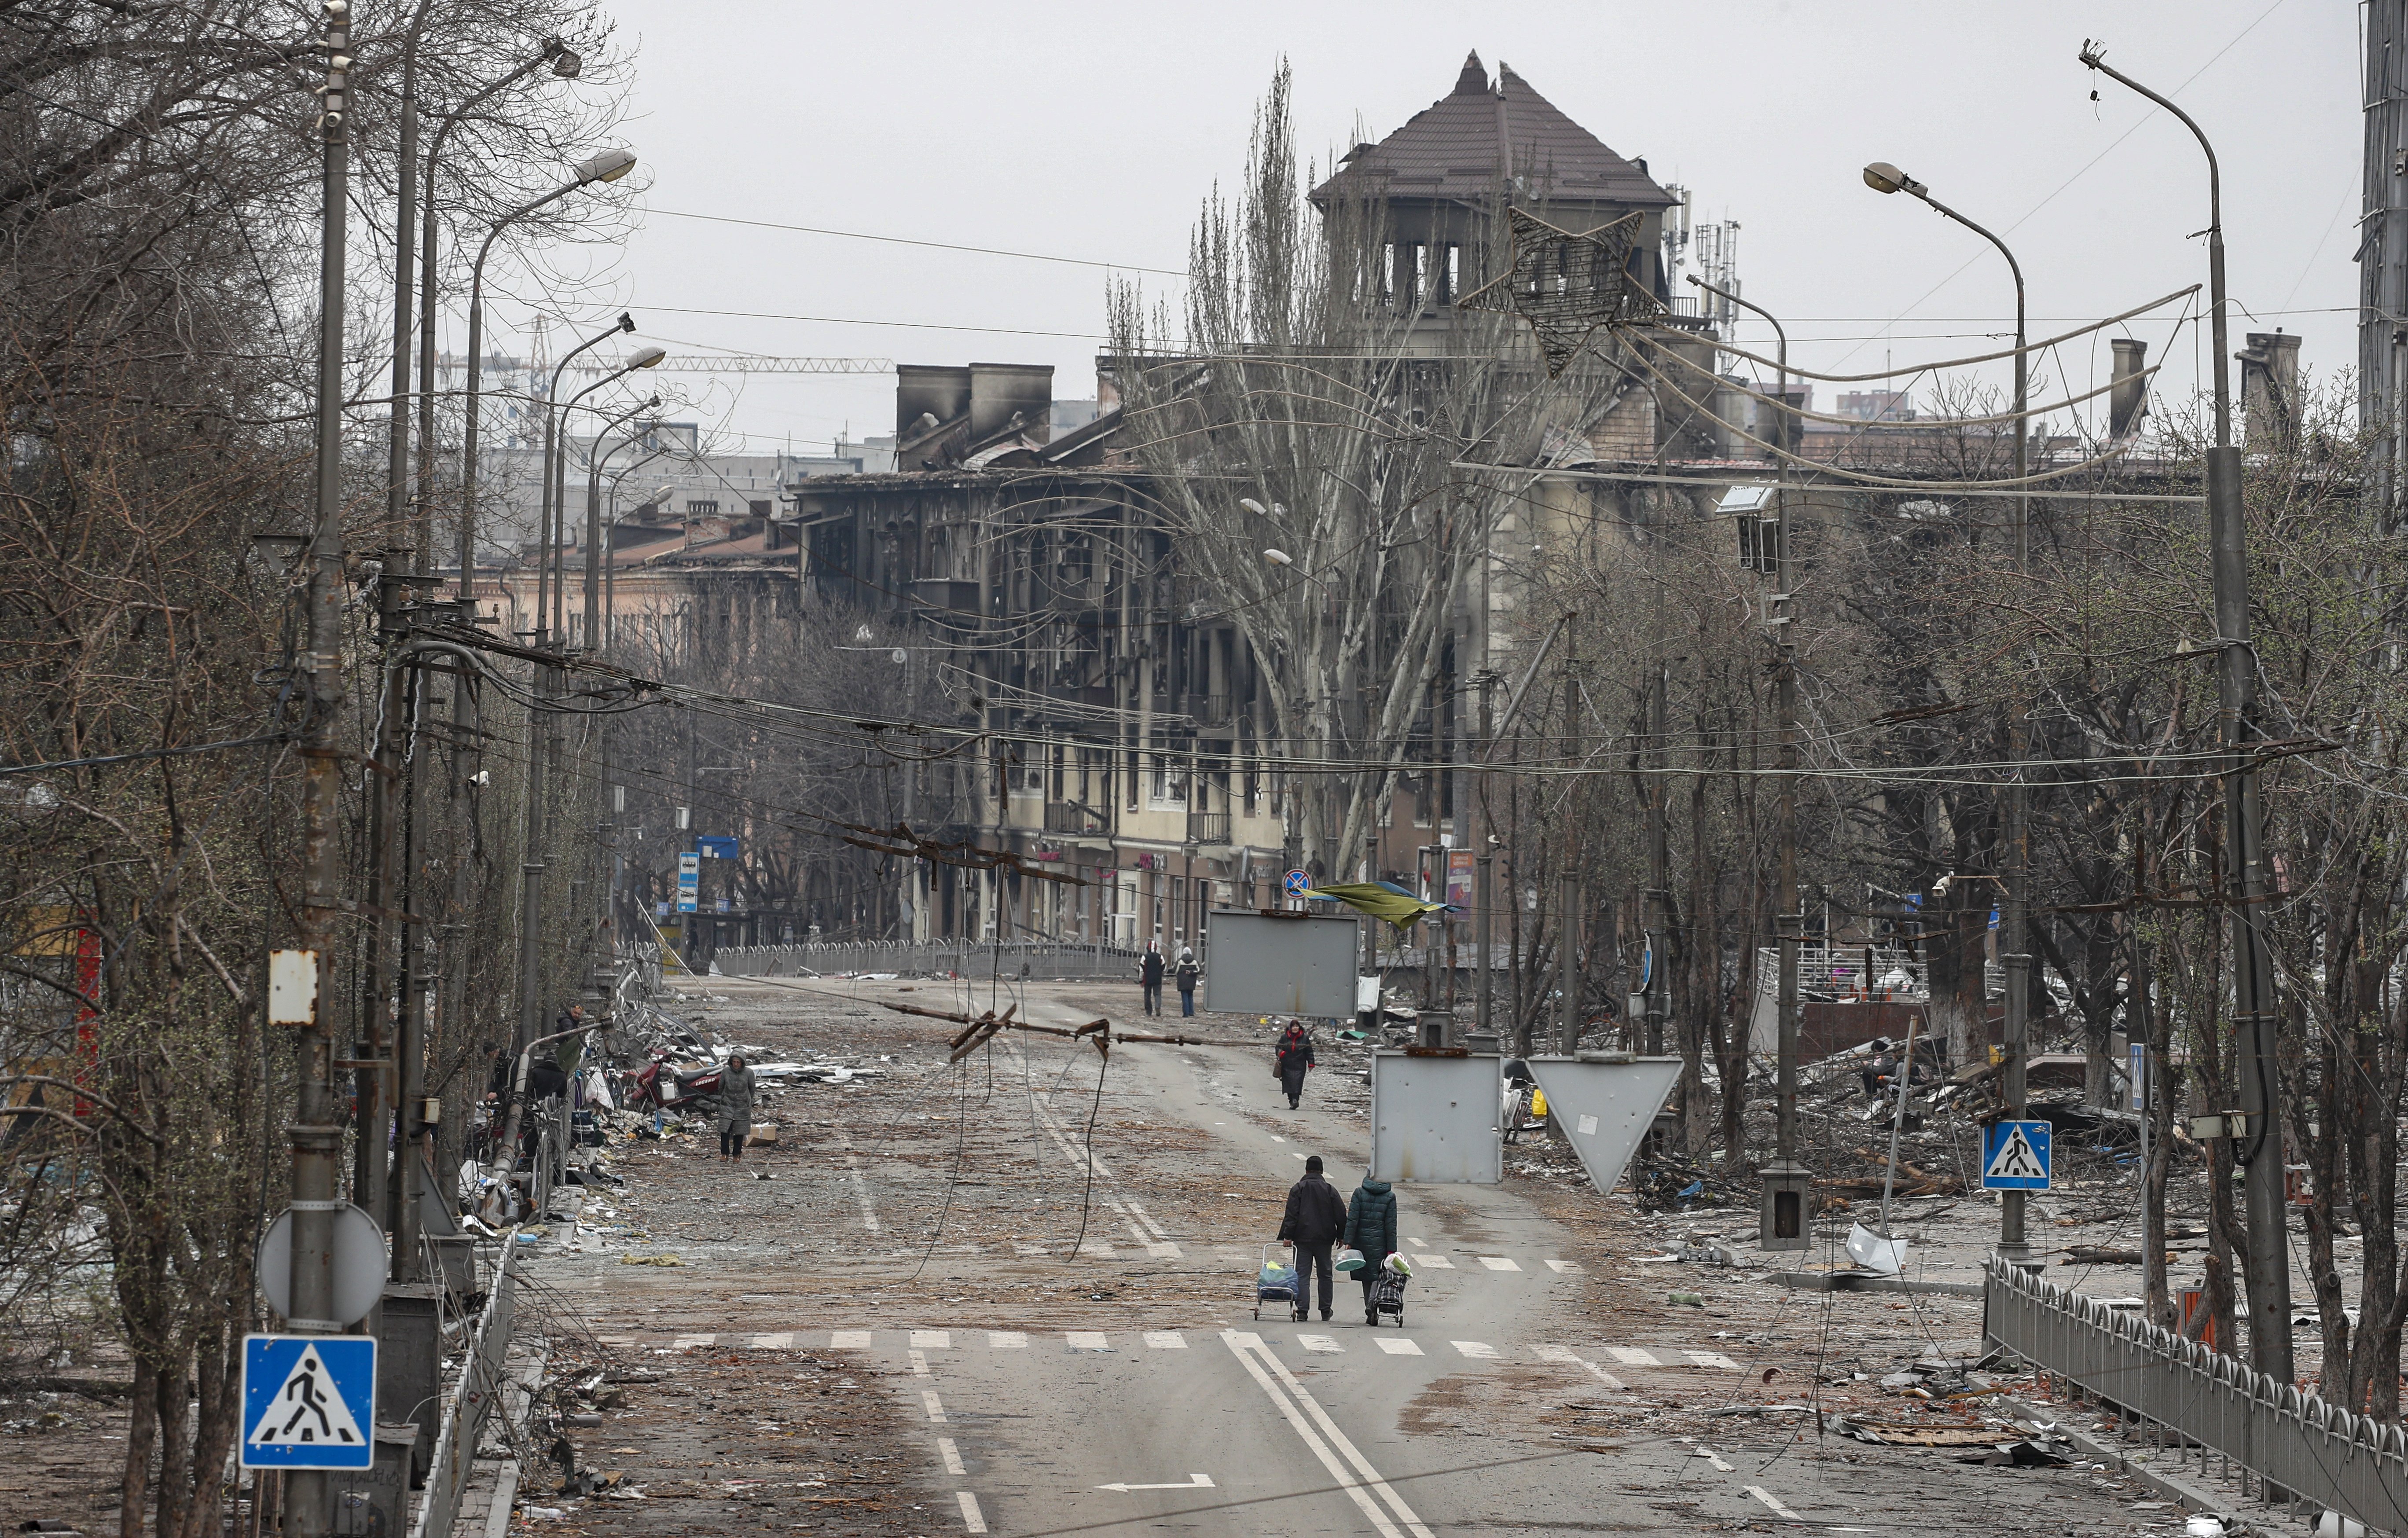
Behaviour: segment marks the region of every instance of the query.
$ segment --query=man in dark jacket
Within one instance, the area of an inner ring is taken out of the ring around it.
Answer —
[[[1292,1109],[1298,1107],[1306,1072],[1314,1066],[1313,1046],[1311,1038],[1300,1023],[1291,1022],[1277,1042],[1275,1049],[1275,1066],[1279,1079]]]
[[[1150,1015],[1159,1015],[1161,1012],[1163,985],[1167,965],[1156,941],[1149,941],[1146,951],[1140,958],[1140,967],[1144,1013]]]
[[[1372,1290],[1387,1258],[1397,1250],[1398,1226],[1398,1202],[1389,1184],[1367,1175],[1348,1203],[1343,1233],[1344,1244],[1361,1251],[1366,1264],[1356,1276],[1363,1287],[1367,1323],[1377,1325],[1377,1315],[1371,1303]]]
[[[1324,1160],[1317,1155],[1307,1157],[1305,1176],[1291,1187],[1278,1238],[1294,1243],[1296,1251],[1299,1307],[1305,1303],[1314,1274],[1318,1275],[1320,1316],[1325,1321],[1332,1318],[1334,1280],[1332,1243],[1347,1222],[1346,1203],[1324,1177]]]

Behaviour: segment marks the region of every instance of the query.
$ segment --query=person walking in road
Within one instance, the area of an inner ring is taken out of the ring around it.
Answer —
[[[1344,1244],[1361,1252],[1365,1264],[1356,1276],[1362,1286],[1367,1324],[1377,1325],[1377,1314],[1372,1302],[1373,1290],[1388,1257],[1397,1252],[1398,1204],[1390,1184],[1372,1178],[1368,1172],[1349,1201],[1342,1237]]]
[[[1192,1016],[1195,1012],[1194,994],[1202,970],[1191,949],[1182,945],[1180,949],[1173,973],[1175,985],[1182,999],[1182,1016]]]
[[[1159,1015],[1161,1012],[1162,990],[1166,968],[1158,941],[1150,941],[1139,965],[1143,994],[1143,1011],[1150,1015]]]
[[[1324,1160],[1317,1155],[1307,1157],[1304,1176],[1291,1187],[1278,1238],[1294,1243],[1297,1259],[1298,1308],[1304,1308],[1317,1274],[1320,1316],[1325,1322],[1332,1317],[1334,1280],[1332,1244],[1345,1226],[1347,1212],[1344,1200],[1324,1176]]]
[[[750,1133],[755,1089],[755,1079],[746,1060],[739,1055],[731,1056],[721,1077],[717,1120],[723,1159],[739,1161],[745,1140]]]
[[[1292,1109],[1298,1107],[1306,1074],[1314,1065],[1313,1043],[1300,1022],[1291,1021],[1275,1046],[1275,1066],[1279,1079]]]

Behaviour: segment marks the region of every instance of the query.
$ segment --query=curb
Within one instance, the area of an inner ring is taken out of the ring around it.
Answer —
[[[1769,1279],[1776,1284],[1799,1289],[1833,1292],[1847,1291],[1938,1294],[1973,1298],[1985,1296],[1983,1284],[1914,1280],[1868,1272],[1773,1272]]]

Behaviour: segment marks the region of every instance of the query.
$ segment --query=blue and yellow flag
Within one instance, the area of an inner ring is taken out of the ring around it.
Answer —
[[[1305,890],[1304,898],[1336,900],[1373,917],[1386,921],[1404,932],[1426,914],[1449,910],[1446,904],[1423,898],[1389,882],[1346,884]]]

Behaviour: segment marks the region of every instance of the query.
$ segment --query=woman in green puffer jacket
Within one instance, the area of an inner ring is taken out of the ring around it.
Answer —
[[[1398,1249],[1398,1203],[1390,1184],[1374,1178],[1368,1173],[1350,1200],[1342,1243],[1363,1254],[1365,1264],[1355,1275],[1363,1288],[1367,1323],[1376,1325],[1378,1316],[1371,1305],[1371,1293],[1385,1259]]]

